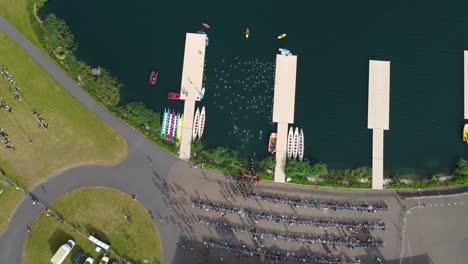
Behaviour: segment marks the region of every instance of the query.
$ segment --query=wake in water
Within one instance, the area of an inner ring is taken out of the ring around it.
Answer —
[[[249,145],[253,140],[257,141],[262,139],[264,127],[259,127],[259,125],[270,125],[272,121],[272,110],[273,100],[275,63],[271,60],[264,60],[234,57],[236,58],[224,58],[218,63],[209,63],[214,67],[213,74],[208,74],[205,80],[205,86],[209,87],[210,95],[210,103],[214,104],[221,113],[225,121],[230,124],[231,128],[228,133],[235,141],[241,143],[240,148],[243,149]]]

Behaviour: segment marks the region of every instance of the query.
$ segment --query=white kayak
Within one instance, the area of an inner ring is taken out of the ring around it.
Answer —
[[[200,113],[199,108],[197,108],[195,114],[193,124],[193,140],[195,140],[198,134],[199,127],[199,123]]]
[[[303,131],[304,130],[300,129],[299,137],[298,152],[298,157],[301,162],[302,162],[304,155],[304,136]]]
[[[293,158],[296,159],[297,157],[298,152],[299,136],[299,131],[297,127],[296,127],[294,132],[293,147]]]
[[[287,154],[288,158],[290,158],[292,157],[293,149],[293,138],[294,140],[293,131],[293,127],[290,127],[288,135],[287,150]]]
[[[200,115],[199,121],[198,134],[198,138],[201,139],[202,135],[203,135],[205,123],[206,118],[205,107],[202,107],[202,109]]]

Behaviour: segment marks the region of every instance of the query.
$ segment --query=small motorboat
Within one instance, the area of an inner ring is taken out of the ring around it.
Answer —
[[[288,35],[285,33],[278,35],[277,39],[278,37],[278,39],[282,39],[286,37]]]
[[[165,137],[166,133],[167,124],[169,113],[169,109],[164,108],[166,109],[164,111],[163,118],[161,128],[160,137],[163,138]]]
[[[269,140],[268,149],[269,152],[271,153],[275,153],[276,151],[277,135],[276,133],[271,133]]]
[[[209,46],[209,38],[207,35],[206,38],[205,45],[208,46]]]
[[[290,158],[292,157],[293,149],[293,142],[294,138],[293,131],[293,127],[290,127],[288,134],[287,150],[287,154],[288,158]]]
[[[293,158],[296,159],[298,154],[299,140],[299,131],[297,127],[296,127],[294,132],[293,147]]]
[[[198,134],[199,126],[200,112],[199,108],[197,108],[195,114],[193,124],[193,132],[192,139],[195,140]]]
[[[304,130],[300,129],[299,138],[298,151],[298,155],[299,161],[301,161],[302,162],[304,154],[304,136],[303,131]]]
[[[468,124],[465,124],[463,130],[463,134],[462,138],[464,142],[468,143]]]
[[[200,93],[200,99],[204,99],[203,98],[205,94],[205,88],[203,87]]]
[[[279,48],[279,50],[281,53],[281,55],[289,56],[293,54],[288,50],[283,48]]]
[[[168,99],[171,100],[180,100],[180,94],[178,93],[173,92],[169,92],[168,95]]]
[[[208,28],[206,29],[210,29],[210,25],[206,23],[201,23],[203,27]]]
[[[200,140],[202,136],[204,131],[205,122],[206,118],[205,107],[202,107],[202,109],[200,113],[199,123],[198,132],[198,137]]]
[[[154,85],[157,81],[158,76],[159,72],[157,71],[152,71],[149,78],[149,84]]]
[[[248,39],[250,34],[249,28],[247,28],[245,32],[245,38]]]

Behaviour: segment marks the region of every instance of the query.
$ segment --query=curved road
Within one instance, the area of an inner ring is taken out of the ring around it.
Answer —
[[[96,102],[91,96],[80,87],[63,71],[38,50],[34,45],[4,19],[0,16],[0,28],[17,43],[39,64],[45,69],[69,92],[92,112],[124,137],[128,145],[128,155],[123,162],[113,167],[95,166],[84,166],[68,170],[49,179],[40,186],[36,187],[32,192],[40,201],[47,204],[64,193],[80,187],[97,185],[108,186],[130,193],[138,194],[138,199],[147,209],[165,216],[174,217],[174,211],[165,205],[162,196],[154,186],[153,180],[155,176],[153,169],[162,177],[167,177],[169,170],[179,159],[157,146],[121,121]],[[32,205],[29,201],[23,200],[17,209],[4,233],[0,238],[0,253],[1,259],[6,260],[10,263],[21,263],[22,250],[25,237],[25,227],[33,222],[40,212],[40,207]],[[163,263],[172,263],[175,252],[176,244],[181,232],[180,227],[176,225],[158,223],[158,228],[160,232],[163,250]],[[152,159],[152,167],[149,160]]]
[[[47,204],[64,193],[74,189],[86,186],[109,186],[138,196],[138,200],[149,210],[157,214],[154,221],[160,232],[163,251],[163,263],[177,263],[176,254],[176,244],[181,236],[190,236],[194,231],[191,225],[196,220],[193,215],[185,216],[179,210],[186,212],[189,205],[186,200],[192,196],[218,195],[217,199],[230,200],[235,192],[228,177],[219,172],[206,173],[205,171],[191,169],[189,164],[180,160],[138,133],[113,115],[100,105],[55,64],[46,57],[19,32],[3,18],[0,16],[0,28],[17,43],[39,64],[47,71],[68,91],[92,112],[124,137],[128,145],[128,155],[122,163],[112,167],[96,166],[84,166],[71,169],[52,177],[31,192],[42,202]],[[428,206],[420,210],[408,210],[418,206],[414,199],[400,200],[395,191],[339,190],[328,188],[313,188],[301,186],[267,183],[261,183],[258,189],[279,192],[302,192],[323,197],[363,198],[384,199],[389,205],[389,213],[382,216],[388,224],[388,231],[384,235],[386,246],[380,251],[367,251],[363,253],[370,256],[384,255],[392,263],[422,263],[413,258],[426,254],[423,261],[445,259],[444,253],[439,251],[437,255],[431,255],[433,243],[426,248],[418,248],[418,226],[421,234],[427,234],[433,226],[425,228],[420,222],[429,222],[430,213],[419,216],[419,213],[427,212],[434,207]],[[32,224],[40,212],[41,207],[32,205],[30,201],[22,200],[5,231],[0,237],[0,259],[13,263],[21,263],[23,246],[26,236],[26,226]],[[441,198],[435,198],[431,203],[440,205],[445,202],[461,214],[448,211],[442,215],[442,219],[467,219],[466,210],[461,210],[460,203],[464,199],[468,205],[468,195],[458,197],[457,207],[453,207],[454,201],[448,202]],[[158,183],[173,181],[177,181],[176,190],[171,198],[161,192]],[[464,228],[460,230],[452,228],[459,235],[457,255],[468,251],[461,247],[468,239],[468,229]],[[412,231],[405,236],[405,225]],[[443,242],[450,243],[450,238]],[[179,186],[184,184],[186,190]],[[186,193],[190,188],[192,193]],[[462,225],[459,221],[454,223]]]

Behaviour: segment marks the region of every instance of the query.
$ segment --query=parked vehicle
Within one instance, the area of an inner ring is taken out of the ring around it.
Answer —
[[[72,259],[72,264],[78,264],[80,263],[80,259],[83,257],[84,253],[81,249],[80,251],[77,252]]]
[[[75,242],[72,240],[68,240],[67,243],[63,244],[57,251],[53,257],[51,259],[51,263],[54,264],[61,264],[65,259],[71,251],[74,246],[75,246]]]
[[[109,257],[105,255],[104,255],[99,263],[100,264],[107,264],[109,261]]]
[[[94,260],[93,258],[89,257],[87,258],[86,259],[84,263],[85,264],[93,264]]]

